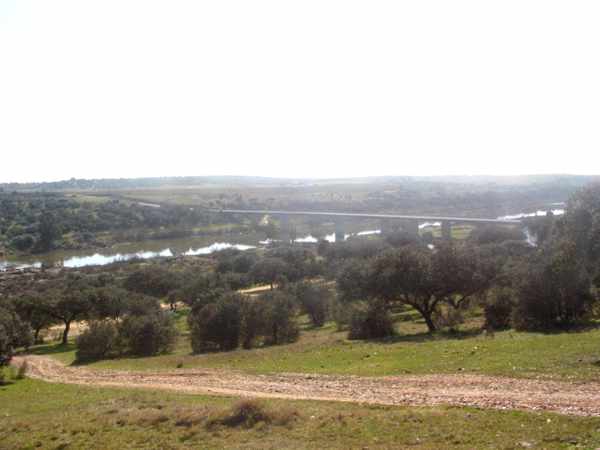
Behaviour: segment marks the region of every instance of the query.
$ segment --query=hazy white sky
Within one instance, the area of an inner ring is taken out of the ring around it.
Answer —
[[[172,1],[132,0],[73,1],[51,0],[0,0],[0,182],[77,178],[223,174],[314,177],[372,175],[561,173],[600,173],[600,3],[596,0],[411,1],[251,0]]]

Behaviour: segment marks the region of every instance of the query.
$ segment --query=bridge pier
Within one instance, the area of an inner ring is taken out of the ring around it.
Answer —
[[[334,223],[335,223],[335,229],[334,234],[336,243],[345,241],[345,225],[343,221],[339,219],[336,219]]]
[[[452,237],[452,223],[449,221],[447,221],[446,220],[441,222],[441,229],[442,239],[445,241],[451,241]]]
[[[418,229],[419,222],[416,220],[406,220],[403,224],[402,226],[403,230],[413,238],[418,238],[419,236],[419,227]]]
[[[387,219],[381,219],[380,222],[380,227],[381,235],[388,235],[392,233],[397,230],[398,226],[398,222],[397,220]]]
[[[292,233],[290,220],[288,215],[281,215],[279,218],[279,223],[280,227],[279,232],[279,237],[282,242],[286,244],[292,243]]]

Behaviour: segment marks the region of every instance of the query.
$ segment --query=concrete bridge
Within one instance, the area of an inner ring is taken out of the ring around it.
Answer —
[[[483,224],[516,225],[521,224],[521,220],[507,220],[484,218],[454,217],[442,216],[388,214],[366,213],[329,212],[301,211],[263,210],[249,210],[228,209],[224,210],[213,210],[213,212],[248,215],[272,215],[280,218],[282,222],[282,228],[289,227],[289,218],[293,216],[321,216],[333,220],[335,224],[335,233],[336,241],[343,240],[345,235],[344,228],[344,219],[359,218],[379,219],[383,222],[382,231],[392,222],[398,221],[402,223],[402,228],[406,231],[414,235],[418,234],[419,224],[423,222],[439,222],[441,225],[442,237],[446,240],[451,240],[452,224]]]

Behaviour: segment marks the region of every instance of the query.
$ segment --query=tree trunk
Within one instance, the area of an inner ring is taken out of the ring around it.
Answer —
[[[68,343],[68,336],[69,334],[71,321],[65,321],[65,328],[63,332],[62,339],[62,344],[65,345]]]
[[[422,314],[428,328],[428,332],[431,333],[435,332],[437,329],[434,322],[433,321],[431,312],[424,312],[420,313]]]
[[[38,344],[39,342],[39,336],[42,327],[37,327],[34,331],[34,344]]]

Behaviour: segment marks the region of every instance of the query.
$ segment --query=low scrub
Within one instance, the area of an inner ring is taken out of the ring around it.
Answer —
[[[542,252],[538,261],[531,262],[517,289],[518,302],[512,314],[512,321],[515,328],[519,330],[546,330],[570,328],[584,323],[593,310],[595,299],[591,291],[591,282],[587,272],[580,259],[574,244],[570,242],[560,242]]]
[[[196,353],[219,350],[232,350],[238,347],[241,329],[242,318],[241,317],[241,309],[244,299],[240,294],[226,294],[215,303],[211,303],[196,309],[188,316],[188,321],[190,328],[192,350]]]
[[[384,302],[375,300],[368,303],[357,303],[352,306],[350,321],[348,339],[377,339],[391,336],[395,333],[392,319]]]
[[[120,354],[127,354],[137,356],[151,356],[168,352],[173,348],[177,334],[174,322],[168,313],[160,312],[141,315],[128,315],[118,326],[111,320],[96,321],[91,322],[89,328],[82,333],[76,340],[77,349],[76,354],[76,361],[85,362],[97,360]]]
[[[497,289],[492,292],[486,302],[484,307],[485,321],[485,328],[488,330],[499,330],[508,329],[511,324],[511,318],[515,304],[514,296],[511,290],[505,289]]]
[[[325,286],[304,281],[296,284],[292,289],[293,294],[296,298],[299,304],[310,319],[313,326],[318,327],[322,327],[330,315],[332,292]]]
[[[125,318],[119,327],[119,338],[126,353],[138,356],[150,356],[170,351],[174,346],[177,334],[173,320],[167,313],[161,312],[156,314],[148,314],[140,316],[129,316]]]
[[[300,416],[296,410],[291,409],[275,411],[267,408],[262,402],[252,399],[244,399],[235,404],[230,410],[207,422],[207,428],[213,428],[218,425],[230,427],[236,427],[251,428],[260,423],[285,426]]]
[[[90,323],[89,328],[77,337],[76,344],[77,345],[76,358],[79,361],[89,361],[101,359],[105,357],[112,352],[116,350],[118,333],[117,328],[111,321],[96,321]]]
[[[215,302],[205,305],[198,305],[188,317],[192,348],[195,353],[215,351],[227,351],[235,349],[241,344],[246,349],[261,345],[277,345],[296,341],[299,336],[299,329],[296,320],[297,309],[293,297],[286,291],[271,291],[255,298],[248,298],[236,293],[229,293],[225,294]]]

